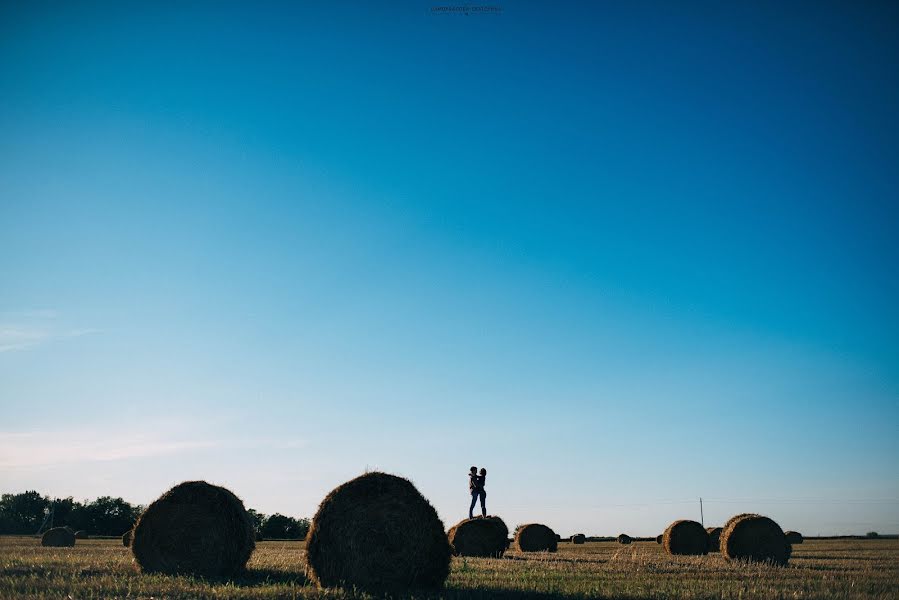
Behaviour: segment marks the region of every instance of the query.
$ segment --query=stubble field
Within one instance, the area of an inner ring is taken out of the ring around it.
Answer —
[[[531,598],[535,599],[600,598],[655,599],[750,598],[899,599],[899,540],[885,540],[810,540],[794,547],[793,557],[786,568],[728,563],[717,552],[704,557],[670,557],[654,542],[638,542],[627,546],[608,541],[578,545],[561,543],[557,554],[509,552],[503,559],[453,559],[452,571],[441,598]],[[117,540],[79,540],[75,548],[53,549],[40,547],[38,539],[3,535],[0,539],[0,598],[48,598],[70,599],[93,598],[245,598],[250,599],[289,598],[363,598],[368,596],[343,590],[318,590],[307,582],[304,571],[304,543],[270,541],[259,543],[243,577],[227,581],[211,581],[192,578],[140,574],[132,563],[131,552]]]

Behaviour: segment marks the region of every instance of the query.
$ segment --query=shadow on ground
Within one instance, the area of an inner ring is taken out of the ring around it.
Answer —
[[[240,575],[227,581],[238,587],[250,587],[266,585],[287,585],[306,586],[309,582],[305,575],[301,573],[283,571],[272,569],[260,569],[250,568]]]

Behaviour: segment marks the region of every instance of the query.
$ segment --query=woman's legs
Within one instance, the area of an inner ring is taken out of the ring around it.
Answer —
[[[486,504],[486,490],[480,490],[479,494],[482,514],[486,518],[487,514],[485,503]],[[472,503],[472,508],[474,505]]]

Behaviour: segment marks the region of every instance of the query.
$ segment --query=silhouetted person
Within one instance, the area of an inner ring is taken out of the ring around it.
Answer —
[[[469,479],[469,487],[471,495],[471,502],[469,512],[469,518],[473,518],[473,512],[478,499],[480,499],[481,509],[483,518],[487,516],[486,505],[486,493],[485,489],[486,473],[486,469],[482,468],[479,475],[475,466],[470,468]]]

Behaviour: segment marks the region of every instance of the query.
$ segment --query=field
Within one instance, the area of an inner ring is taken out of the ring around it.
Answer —
[[[899,541],[894,540],[809,540],[794,547],[793,558],[787,568],[726,563],[717,552],[706,557],[668,557],[655,542],[640,542],[625,546],[606,541],[575,546],[563,542],[558,553],[524,555],[510,551],[504,559],[453,559],[452,571],[442,598],[554,599],[559,598],[699,599],[704,598],[819,598],[826,599],[899,598]],[[132,564],[130,551],[117,540],[80,540],[75,548],[59,549],[42,548],[35,538],[0,536],[0,598],[218,598],[363,598],[343,590],[320,591],[308,584],[303,571],[303,542],[260,542],[244,576],[234,581],[207,581],[183,577],[141,575]]]

